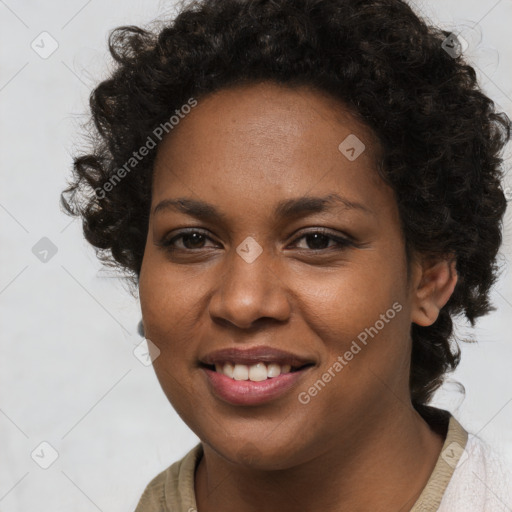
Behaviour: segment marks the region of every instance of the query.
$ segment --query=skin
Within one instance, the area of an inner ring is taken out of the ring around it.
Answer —
[[[404,241],[394,192],[377,175],[376,164],[380,149],[376,137],[337,100],[306,86],[293,89],[266,82],[227,88],[205,97],[159,145],[154,171],[149,230],[139,282],[140,299],[146,336],[161,350],[153,364],[162,389],[182,419],[200,437],[205,451],[194,476],[198,512],[260,511],[264,502],[266,511],[408,511],[416,501],[433,470],[444,441],[411,406],[409,384],[412,322],[425,326],[433,323],[454,289],[457,279],[453,260],[413,257],[408,281]],[[248,347],[262,344],[280,348],[314,360],[316,365],[304,373],[296,387],[274,401],[257,406],[234,406],[213,395],[198,360],[211,351],[228,347]],[[365,329],[373,325],[396,301],[403,307],[308,404],[299,403],[298,394],[309,389]],[[325,211],[280,218],[271,213],[279,201],[305,196],[325,196],[334,192],[365,207],[368,211],[336,205]],[[225,220],[200,219],[169,208],[153,214],[154,207],[165,199],[182,197],[206,201],[225,214]],[[350,162],[337,147],[350,134],[355,134],[367,147],[359,157]],[[251,264],[245,261],[235,250],[250,235],[264,250]],[[174,237],[182,228],[197,228],[207,238],[175,240],[173,252],[157,244]],[[334,239],[310,236],[322,228],[331,236],[352,236],[357,245],[338,247]]]

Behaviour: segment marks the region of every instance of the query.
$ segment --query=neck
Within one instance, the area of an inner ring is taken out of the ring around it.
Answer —
[[[407,408],[400,402],[400,409],[394,410],[383,422],[369,424],[367,428],[343,437],[338,436],[317,456],[289,469],[274,471],[262,471],[229,462],[203,442],[204,453],[196,471],[195,484],[197,507],[202,512],[259,512],[264,502],[266,512],[274,512],[299,509],[304,512],[349,510],[356,511],[378,510],[384,512],[409,511],[417,500],[431,475],[442,448],[444,440],[442,435],[433,431],[428,424],[412,407]]]

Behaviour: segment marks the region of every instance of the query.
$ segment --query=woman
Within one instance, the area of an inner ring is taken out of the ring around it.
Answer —
[[[471,322],[490,311],[489,291],[497,276],[496,262],[506,201],[501,185],[500,152],[510,136],[510,122],[479,89],[473,69],[465,63],[452,34],[426,25],[402,0],[208,0],[187,4],[173,21],[153,32],[136,27],[120,27],[111,33],[109,48],[119,67],[92,92],[91,103],[97,138],[91,152],[75,158],[74,179],[63,194],[63,205],[70,214],[83,216],[85,236],[102,260],[130,271],[140,296],[143,326],[157,377],[169,401],[202,442],[149,483],[135,511],[349,511],[504,510],[511,505],[503,471],[480,439],[466,431],[449,412],[427,405],[446,373],[456,368],[461,355],[452,335],[452,316],[463,313]]]

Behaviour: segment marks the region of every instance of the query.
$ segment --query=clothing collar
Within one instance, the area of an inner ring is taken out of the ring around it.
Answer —
[[[432,473],[423,490],[410,512],[433,512],[437,511],[458,462],[468,441],[468,433],[454,417],[447,411],[428,406],[421,409],[421,414],[434,431],[446,436],[442,449]],[[203,455],[203,447],[200,442],[182,458],[157,476],[148,486],[137,508],[135,512],[152,512],[157,509],[149,508],[150,503],[165,506],[168,511],[193,512],[197,511],[194,485],[196,469]],[[151,496],[150,486],[153,486],[153,496]],[[144,501],[148,506],[141,506]],[[145,495],[147,499],[143,500]]]

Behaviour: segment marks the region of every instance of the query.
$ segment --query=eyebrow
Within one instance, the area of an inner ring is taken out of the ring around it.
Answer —
[[[326,196],[322,197],[305,196],[281,201],[274,207],[274,216],[280,218],[290,218],[328,211],[340,206],[344,209],[359,210],[367,214],[376,215],[373,211],[366,206],[358,202],[351,201],[335,193],[332,193]],[[185,197],[174,199],[164,199],[155,206],[153,210],[153,215],[166,210],[171,210],[176,211],[204,220],[211,220],[224,223],[227,219],[227,215],[219,210],[211,204],[206,202]]]

